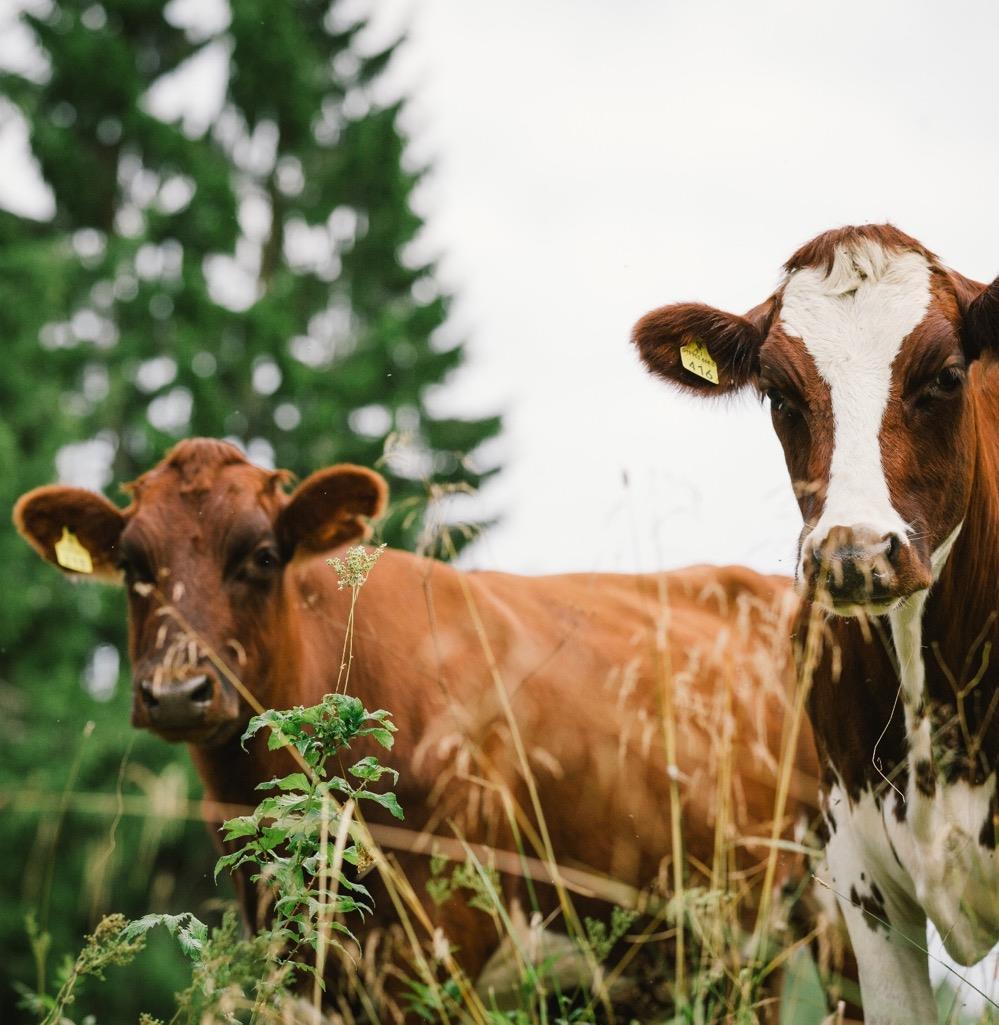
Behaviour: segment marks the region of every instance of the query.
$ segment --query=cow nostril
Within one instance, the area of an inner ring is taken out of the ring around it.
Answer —
[[[810,559],[812,568],[815,573],[822,571],[826,561],[822,550],[818,545],[811,548]]]
[[[142,680],[139,685],[140,693],[144,704],[151,710],[158,708],[159,702],[153,691],[152,683],[148,680]]]
[[[213,686],[212,679],[206,675],[200,678],[201,682],[190,692],[190,698],[192,702],[199,703],[207,703],[211,701],[213,693]]]
[[[896,534],[892,533],[887,536],[885,554],[889,564],[894,564],[898,557],[901,546],[900,537]]]

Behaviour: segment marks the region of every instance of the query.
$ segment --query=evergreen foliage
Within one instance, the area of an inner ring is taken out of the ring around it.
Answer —
[[[176,24],[166,0],[55,0],[23,14],[48,65],[37,77],[0,73],[0,93],[27,119],[33,156],[55,199],[55,217],[42,224],[0,210],[0,331],[5,359],[0,379],[0,501],[8,510],[20,493],[57,477],[102,484],[109,496],[187,434],[227,436],[242,443],[253,457],[303,474],[337,461],[375,465],[392,435],[405,438],[381,466],[401,509],[380,532],[388,543],[414,544],[427,477],[460,488],[483,480],[465,457],[499,430],[498,419],[462,420],[434,415],[426,398],[462,362],[463,350],[446,336],[448,299],[437,286],[434,262],[418,257],[421,223],[410,202],[421,172],[406,165],[397,103],[382,100],[381,80],[394,48],[371,54],[361,48],[364,25],[344,19],[342,2],[239,0],[226,27],[210,34]],[[186,754],[129,726],[130,686],[124,660],[124,600],[115,590],[65,584],[9,529],[0,534],[5,583],[0,599],[0,889],[7,897],[0,909],[0,1019],[16,1020],[8,978],[31,978],[34,962],[24,931],[24,912],[34,908],[56,951],[69,949],[111,908],[129,915],[192,908],[211,897],[212,849],[199,823],[125,815],[117,826],[77,801],[60,802],[62,789],[111,793],[146,793],[165,806],[194,791]],[[223,109],[207,131],[155,117],[151,97],[170,74],[214,44],[228,52],[229,72]],[[182,963],[155,957],[141,1004],[154,1012],[184,980]],[[135,994],[103,986],[102,1020],[134,1020]],[[114,686],[114,650],[123,658],[111,700],[96,701]]]

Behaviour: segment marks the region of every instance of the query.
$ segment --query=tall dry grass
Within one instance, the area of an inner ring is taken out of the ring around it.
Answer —
[[[548,829],[541,788],[474,594],[466,584],[462,593],[512,745],[526,801],[501,780],[491,782],[516,849],[498,850],[469,840],[457,830],[429,836],[400,826],[368,825],[357,802],[340,803],[326,796],[320,832],[314,953],[320,970],[304,990],[288,965],[286,940],[268,933],[243,938],[231,912],[213,930],[198,934],[190,988],[179,994],[173,1022],[234,1023],[401,1022],[414,1017],[444,1025],[535,1025],[632,1020],[698,1024],[775,1022],[816,1025],[827,1017],[827,993],[807,977],[811,953],[828,969],[840,939],[832,918],[815,914],[807,873],[796,886],[779,887],[781,855],[815,856],[819,853],[808,833],[786,839],[787,814],[806,702],[820,651],[822,623],[817,607],[798,658],[799,676],[783,724],[769,837],[739,836],[730,707],[701,709],[682,685],[669,640],[669,596],[659,592],[655,634],[659,735],[666,766],[677,766],[678,735],[695,717],[709,715],[716,740],[705,775],[713,781],[714,835],[710,865],[686,856],[683,780],[678,772],[670,774],[668,817],[672,852],[660,881],[641,891],[628,883],[559,864]],[[152,779],[124,763],[116,795],[79,792],[72,771],[63,794],[21,792],[11,803],[38,812],[40,845],[69,810],[108,817],[110,850],[120,818],[139,815],[147,824],[143,846],[133,857],[148,861],[160,837],[178,820],[246,816],[254,809],[208,805],[188,799],[173,778]],[[83,1019],[69,1000],[81,978],[134,962],[143,938],[117,917],[103,918],[56,990],[48,984],[46,939],[36,929],[29,937],[40,963],[35,987],[26,987],[28,1008],[47,1024]],[[427,853],[438,896],[469,901],[497,938],[497,953],[479,979],[468,978],[434,918],[426,893],[406,876],[397,854]],[[364,932],[356,946],[332,943],[337,885],[348,844],[363,848],[386,888],[398,924]],[[181,613],[163,602],[183,632],[258,714],[266,712],[230,666],[199,637]],[[337,689],[349,694],[354,622],[352,601]],[[342,566],[354,600],[373,566],[355,554],[354,576]],[[740,867],[739,849],[750,841],[767,852],[752,868]],[[93,893],[93,908],[107,907],[113,888],[104,877]],[[499,876],[521,879],[523,900],[509,901]],[[580,898],[602,900],[607,912],[599,918],[579,911]],[[555,889],[557,909],[550,913],[536,897],[539,884]],[[454,555],[449,529],[438,524],[433,542]],[[335,962],[337,987],[323,992],[324,967]],[[774,623],[775,644],[786,643],[787,623]],[[59,871],[55,844],[44,871]],[[303,773],[312,771],[296,750],[291,750]],[[782,988],[774,982],[785,971],[791,981]]]

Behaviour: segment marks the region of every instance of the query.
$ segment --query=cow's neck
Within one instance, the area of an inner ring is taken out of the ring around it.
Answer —
[[[388,708],[399,728],[391,761],[407,759],[432,718],[439,715],[442,698],[436,689],[416,685],[432,674],[418,643],[430,631],[426,608],[411,600],[422,593],[420,583],[432,565],[435,591],[445,596],[456,589],[454,569],[391,550],[387,551],[356,598],[352,642],[347,641],[352,592],[338,588],[336,574],[320,559],[288,576],[279,614],[261,630],[267,635],[270,670],[258,685],[246,681],[265,706],[277,708],[317,704],[325,695],[339,689],[360,698],[368,709]],[[209,797],[228,802],[257,802],[253,787],[259,781],[294,770],[286,752],[269,752],[262,732],[242,752],[238,734],[224,745],[212,748],[192,748],[192,755]]]
[[[992,653],[999,654],[999,455],[991,377],[983,373],[972,397],[976,443],[975,474],[964,519],[933,554],[934,587],[912,599],[889,617],[898,667],[905,718],[907,757],[912,803],[917,806],[933,797],[929,778],[980,784],[996,768],[999,672],[991,661]]]
[[[883,777],[898,778],[898,773],[921,772],[929,790],[930,766],[918,765],[908,736],[930,726],[931,749],[943,780],[967,778],[974,765],[977,780],[999,760],[999,568],[999,367],[973,373],[973,429],[977,439],[974,478],[962,525],[948,550],[941,544],[936,557],[940,577],[927,594],[913,599],[889,621],[888,616],[865,625],[855,619],[835,618],[822,621],[821,659],[815,670],[808,704],[817,738],[835,776],[854,799],[866,788],[889,789]],[[815,615],[805,604],[799,624],[799,638],[807,642]],[[959,716],[954,691],[973,681],[978,673],[979,680],[963,699]],[[969,753],[966,728],[979,735],[981,743]],[[925,753],[925,733],[914,750]],[[901,685],[891,685],[898,672]]]

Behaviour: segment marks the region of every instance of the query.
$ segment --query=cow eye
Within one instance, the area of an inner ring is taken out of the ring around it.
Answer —
[[[961,384],[963,379],[963,373],[959,367],[951,365],[943,368],[937,375],[933,383],[934,390],[942,394],[951,394],[957,391]]]
[[[792,418],[798,415],[798,411],[795,405],[786,395],[776,388],[772,387],[766,389],[765,394],[769,401],[772,414],[781,416],[787,419]]]
[[[141,557],[127,555],[123,552],[120,552],[116,561],[116,567],[122,573],[129,584],[139,582],[149,583],[153,582],[153,575],[145,559]]]
[[[269,548],[257,549],[254,554],[253,559],[255,566],[259,569],[269,569],[276,568],[278,563],[277,552],[273,549]]]
[[[941,369],[929,384],[923,389],[917,400],[917,406],[924,408],[930,407],[935,401],[952,397],[958,393],[963,383],[965,375],[963,369],[956,365],[948,365]]]
[[[254,550],[249,559],[247,568],[249,577],[256,579],[265,579],[274,573],[280,566],[280,559],[277,550],[269,545]]]

